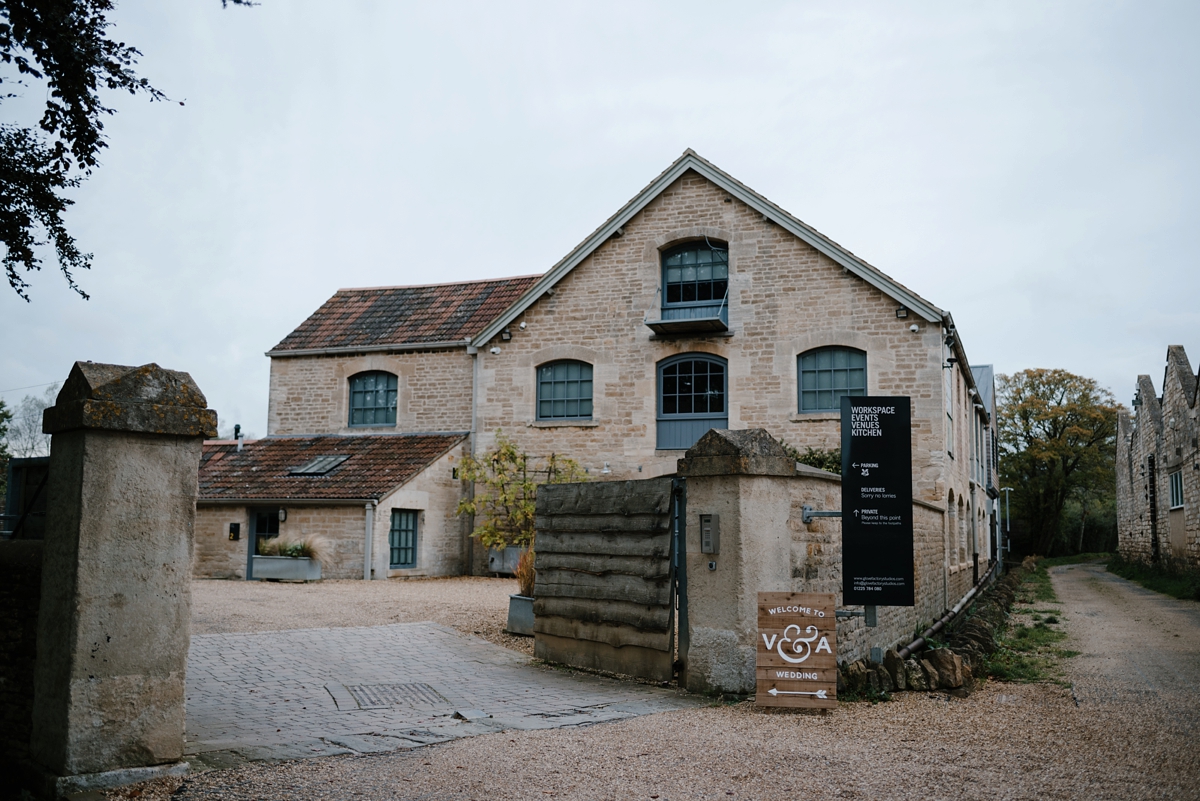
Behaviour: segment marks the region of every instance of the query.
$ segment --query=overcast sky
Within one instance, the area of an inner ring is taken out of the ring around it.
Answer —
[[[1167,344],[1183,344],[1200,360],[1200,272],[1196,265],[1200,188],[1200,5],[1194,2],[814,3],[425,3],[264,0],[259,7],[221,9],[218,0],[124,1],[115,15],[114,37],[143,50],[139,71],[178,105],[113,94],[102,168],[76,192],[68,221],[82,249],[95,253],[94,270],[77,277],[92,300],[75,297],[51,266],[30,279],[32,304],[0,290],[0,390],[10,405],[67,375],[74,360],[160,365],[191,372],[223,421],[265,434],[269,350],[340,287],[426,283],[545,272],[688,147],[952,314],[972,363],[993,363],[999,372],[1053,366],[1095,378],[1128,404],[1138,372],[1160,383]],[[40,89],[2,107],[5,120],[14,120],[45,99]]]

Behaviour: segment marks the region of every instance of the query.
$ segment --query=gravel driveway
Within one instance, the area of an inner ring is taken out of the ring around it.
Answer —
[[[576,799],[889,798],[1067,799],[1200,798],[1200,737],[1196,727],[1198,702],[1192,688],[1200,658],[1200,605],[1148,593],[1095,567],[1083,566],[1053,573],[1074,648],[1084,653],[1065,665],[1070,686],[987,683],[965,700],[938,694],[901,694],[891,704],[843,704],[827,715],[764,713],[748,703],[668,712],[594,726],[538,731],[508,731],[402,752],[253,765],[191,776],[175,795],[179,799],[487,799],[571,798]]]

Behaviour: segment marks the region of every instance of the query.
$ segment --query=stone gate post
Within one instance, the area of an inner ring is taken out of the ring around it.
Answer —
[[[767,431],[759,429],[729,431],[713,429],[706,433],[678,463],[678,473],[687,479],[687,577],[689,645],[683,685],[695,692],[753,693],[755,688],[755,640],[757,629],[757,593],[761,591],[792,592],[792,533],[789,523],[802,481],[797,476],[796,463]],[[703,553],[699,521],[701,515],[716,515],[719,528],[718,553]]]
[[[31,755],[53,780],[57,792],[117,783],[140,775],[136,768],[174,764],[182,758],[185,708],[185,670],[189,640],[191,558],[198,468],[203,437],[215,435],[216,414],[189,375],[150,364],[138,367],[76,362],[54,405],[44,412],[43,430],[53,435],[37,647]]]

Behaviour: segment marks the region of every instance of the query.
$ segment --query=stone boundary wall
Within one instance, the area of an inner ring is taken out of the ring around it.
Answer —
[[[672,483],[671,477],[635,481],[586,484],[543,485],[538,492],[536,521],[535,656],[548,661],[663,681],[672,679],[674,660],[674,626],[671,557]]]
[[[41,592],[43,543],[39,541],[0,541],[0,764],[13,765],[24,762],[28,755],[32,723],[37,631]]]

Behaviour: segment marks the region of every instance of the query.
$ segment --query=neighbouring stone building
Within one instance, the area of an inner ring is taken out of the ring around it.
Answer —
[[[1182,346],[1174,345],[1168,348],[1161,396],[1157,395],[1149,375],[1138,376],[1132,412],[1122,409],[1118,414],[1117,467],[1118,550],[1124,558],[1150,562],[1173,559],[1195,566],[1200,565],[1200,466],[1197,460],[1198,446],[1197,394],[1200,383]]]
[[[940,544],[918,558],[939,565],[941,595],[953,604],[995,552],[995,396],[991,366],[971,367],[951,315],[840,246],[689,150],[564,258],[542,275],[449,284],[340,290],[267,354],[271,359],[268,435],[248,450],[285,438],[322,436],[323,455],[339,455],[341,442],[393,433],[461,436],[467,452],[484,453],[501,430],[532,455],[562,454],[578,460],[595,480],[646,478],[675,472],[677,459],[709,428],[763,428],[798,449],[839,447],[841,395],[907,395],[912,403],[914,497],[927,506],[942,531]],[[418,570],[430,574],[482,569],[482,556],[452,512],[459,488],[429,495],[418,522]],[[198,532],[224,539],[230,519],[209,516],[217,501],[202,484]],[[235,576],[237,558],[228,554],[197,559]],[[445,480],[452,472],[431,459],[421,474]],[[378,563],[375,578],[391,574]]]

